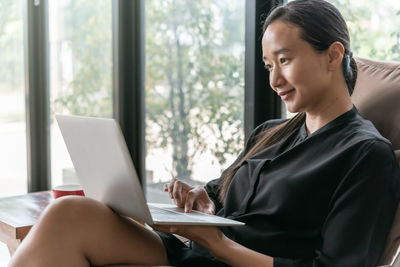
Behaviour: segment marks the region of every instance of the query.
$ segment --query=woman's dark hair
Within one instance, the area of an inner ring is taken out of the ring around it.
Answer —
[[[350,95],[352,94],[355,84],[357,76],[357,66],[350,50],[350,41],[347,26],[342,16],[336,7],[324,0],[296,0],[282,6],[279,6],[273,10],[266,19],[263,25],[263,34],[268,26],[275,21],[280,21],[288,23],[300,28],[301,32],[300,37],[311,45],[317,51],[325,51],[329,48],[331,44],[337,41],[343,45],[345,50],[342,62],[342,69],[346,84]],[[298,113],[295,117],[277,126],[262,132],[256,137],[254,144],[244,156],[235,164],[225,171],[222,175],[223,181],[220,186],[219,195],[220,203],[224,203],[226,193],[234,175],[244,161],[271,146],[281,141],[301,125],[305,120],[305,113]]]
[[[329,48],[331,44],[337,41],[343,45],[345,50],[342,62],[342,70],[350,95],[351,95],[354,88],[357,76],[357,67],[350,48],[350,39],[346,23],[337,8],[328,2],[323,0],[298,0],[289,3],[285,6],[278,7],[272,11],[263,24],[263,34],[271,23],[277,20],[289,23],[298,27],[302,30],[300,37],[311,45],[316,51],[325,51]]]

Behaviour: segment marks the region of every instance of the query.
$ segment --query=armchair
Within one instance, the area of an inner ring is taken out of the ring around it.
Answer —
[[[358,69],[358,77],[352,97],[353,102],[363,117],[371,121],[382,135],[391,141],[394,149],[396,157],[400,166],[400,62],[390,62],[378,61],[362,58],[356,58]],[[400,205],[396,213],[392,227],[388,236],[386,246],[378,263],[379,266],[400,266],[400,249]]]

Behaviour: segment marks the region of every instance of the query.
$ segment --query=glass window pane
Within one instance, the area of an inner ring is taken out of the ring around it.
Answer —
[[[400,1],[384,0],[329,0],[333,4],[339,9],[346,21],[349,29],[352,48],[354,56],[371,58],[377,60],[400,60]]]
[[[220,176],[221,171],[229,165],[243,148],[244,70],[244,0],[203,1],[182,1],[148,0],[146,4],[146,143],[147,148],[146,163],[147,195],[148,201],[161,202],[168,202],[169,198],[162,190],[163,183],[175,176],[193,185],[202,184]]]
[[[52,181],[53,185],[77,182],[74,169],[54,116],[56,114],[67,114],[93,116],[112,117],[112,33],[111,8],[112,0],[97,0],[95,5],[91,0],[58,0],[49,2],[49,28],[50,50],[50,69],[51,125]]]
[[[0,3],[0,197],[12,195],[23,194],[27,192],[27,172],[26,139],[25,103],[24,68],[23,25],[22,8],[22,1],[10,0],[2,0]]]

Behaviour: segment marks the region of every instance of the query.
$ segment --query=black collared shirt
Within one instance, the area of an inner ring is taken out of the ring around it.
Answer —
[[[224,207],[217,199],[219,179],[213,180],[206,185],[206,189],[217,208],[217,215],[245,222],[245,226],[220,228],[228,237],[249,248],[274,257],[274,266],[339,266],[348,267],[375,266],[384,246],[386,237],[390,228],[400,195],[399,170],[390,142],[381,136],[370,121],[364,120],[354,106],[353,108],[307,137],[305,123],[284,140],[277,144],[244,161],[234,176],[227,193]],[[265,122],[254,130],[248,141],[243,154],[248,151],[255,142],[259,133],[284,121],[274,120]]]

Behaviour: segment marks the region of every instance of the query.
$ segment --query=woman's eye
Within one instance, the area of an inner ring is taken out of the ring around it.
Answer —
[[[264,68],[269,71],[273,70],[272,69],[272,66],[270,64],[266,64],[265,66],[264,64]]]
[[[287,59],[285,58],[281,58],[280,61],[281,64],[285,63],[286,61],[287,63]]]

